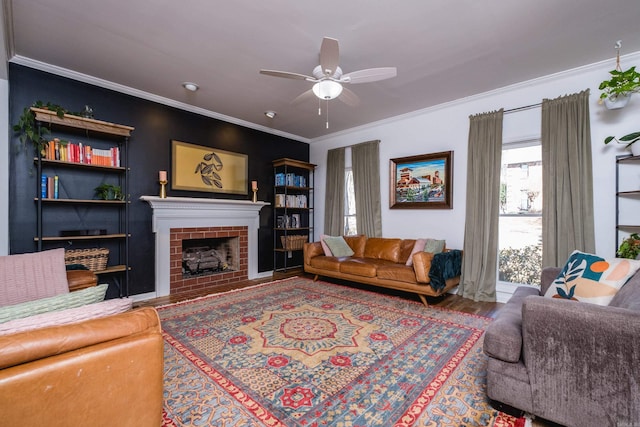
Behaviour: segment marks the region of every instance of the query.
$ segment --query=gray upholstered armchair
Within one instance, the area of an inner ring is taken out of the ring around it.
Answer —
[[[490,399],[567,426],[640,426],[640,272],[636,273],[615,296],[608,307],[581,302],[541,297],[559,272],[560,268],[546,268],[542,275],[542,289],[520,286],[486,331],[483,351],[488,355],[487,393]]]

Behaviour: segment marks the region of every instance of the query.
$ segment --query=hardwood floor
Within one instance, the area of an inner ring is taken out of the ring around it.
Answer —
[[[306,274],[302,272],[298,272],[293,274],[277,274],[272,277],[254,280],[249,280],[231,285],[225,285],[217,287],[213,290],[210,290],[172,295],[135,303],[134,306],[138,307],[143,306],[151,306],[155,307],[165,305],[216,293],[225,292],[285,278],[296,275],[312,279],[313,275]],[[449,309],[493,318],[504,304],[492,302],[477,302],[451,294],[447,294],[438,298],[427,298],[429,305],[441,307]],[[415,294],[358,284],[351,282],[343,282],[335,280],[331,280],[332,282],[367,290],[371,290],[419,302],[419,298]]]

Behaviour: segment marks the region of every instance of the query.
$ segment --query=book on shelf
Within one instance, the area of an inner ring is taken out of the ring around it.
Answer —
[[[59,179],[58,175],[55,175],[54,178],[54,184],[53,197],[54,199],[58,199],[59,197]]]
[[[46,198],[47,196],[47,177],[46,175],[42,175],[41,178],[41,198]]]
[[[58,160],[71,163],[81,163],[85,164],[116,167],[120,167],[120,151],[119,147],[112,147],[108,149],[101,149],[93,148],[89,145],[64,141],[55,138],[48,142],[46,150],[44,150],[44,158],[51,160]]]

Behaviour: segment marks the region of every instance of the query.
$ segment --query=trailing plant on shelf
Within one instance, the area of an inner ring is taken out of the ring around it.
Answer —
[[[22,114],[19,118],[18,122],[13,127],[14,132],[18,134],[22,146],[26,149],[28,142],[32,143],[36,153],[46,148],[48,142],[44,137],[50,133],[49,128],[42,126],[36,126],[35,115],[31,110],[31,107],[46,109],[55,112],[58,117],[63,118],[65,114],[76,114],[69,112],[61,106],[49,102],[45,103],[38,100],[29,107],[25,107]],[[60,142],[66,143],[65,140]]]
[[[121,187],[117,185],[103,183],[94,189],[96,194],[99,199],[104,200],[115,200],[124,201],[124,196]]]
[[[636,142],[640,141],[640,131],[634,132],[623,136],[617,139],[615,136],[609,136],[605,138],[604,143],[608,144],[613,141],[615,141],[621,144],[625,144],[625,148],[631,148]],[[635,153],[634,151],[634,155],[636,155]]]
[[[640,237],[637,233],[633,233],[621,243],[618,249],[617,254],[618,257],[632,259],[637,259],[640,252]]]

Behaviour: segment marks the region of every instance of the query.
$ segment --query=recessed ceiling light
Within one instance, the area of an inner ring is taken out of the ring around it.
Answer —
[[[277,113],[274,111],[267,111],[264,113],[268,118],[273,119],[276,115]]]
[[[197,91],[199,88],[199,87],[196,83],[190,82],[185,82],[181,85],[186,89],[193,92]]]

